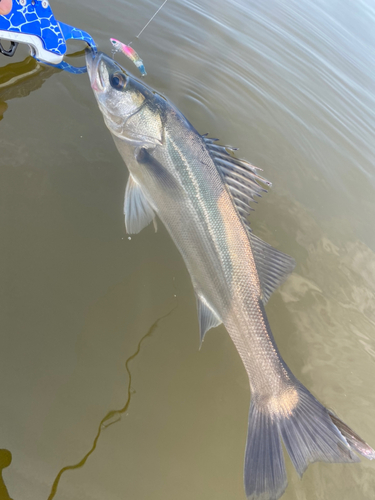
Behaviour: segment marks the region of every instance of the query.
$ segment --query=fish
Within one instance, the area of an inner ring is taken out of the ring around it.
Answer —
[[[115,51],[120,51],[124,53],[129,59],[133,61],[133,62],[139,70],[142,76],[146,76],[147,74],[144,65],[143,61],[135,50],[129,45],[127,45],[114,38],[110,38],[110,40]]]
[[[168,231],[182,256],[190,275],[196,298],[201,343],[207,331],[223,323],[238,352],[248,376],[251,395],[244,465],[244,485],[248,500],[278,500],[288,486],[282,442],[299,476],[303,474],[308,465],[316,461],[351,463],[361,461],[355,452],[371,460],[375,458],[375,451],[331,411],[322,405],[293,374],[283,359],[276,345],[265,310],[267,302],[273,292],[295,268],[294,259],[263,241],[253,233],[249,221],[253,201],[264,193],[271,184],[261,174],[260,170],[247,161],[236,157],[230,148],[220,145],[216,139],[200,134],[179,110],[166,98],[134,77],[106,54],[87,51],[86,60],[91,86],[105,122],[129,171],[124,203],[125,226],[129,235],[138,233],[158,216]]]

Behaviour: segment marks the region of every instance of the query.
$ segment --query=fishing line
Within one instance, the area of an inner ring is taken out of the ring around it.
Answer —
[[[154,14],[142,29],[138,34],[128,45],[131,45],[135,39],[139,39],[140,36],[147,27],[160,11],[164,6],[167,2],[169,0],[165,0],[163,3]]]
[[[117,51],[118,52],[121,51],[136,65],[140,72],[142,76],[148,75],[147,74],[142,60],[138,54],[131,46],[134,40],[139,38],[143,32],[164,6],[168,0],[164,0],[163,4],[162,4],[141,30],[135,38],[127,45],[118,40],[114,38],[110,38],[112,45],[112,54],[113,58]]]
[[[139,39],[140,36],[143,32],[164,6],[167,2],[169,0],[164,0],[163,4],[162,4],[148,21],[138,34],[138,35],[133,38],[129,44],[126,45],[131,46],[133,42],[137,39]],[[112,51],[112,55],[113,55],[121,49],[115,48],[113,48]]]

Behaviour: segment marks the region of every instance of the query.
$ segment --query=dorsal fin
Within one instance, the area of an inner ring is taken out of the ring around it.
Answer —
[[[208,150],[217,168],[222,175],[234,202],[240,216],[246,223],[249,230],[251,231],[247,217],[253,209],[250,205],[251,201],[256,203],[255,196],[260,197],[262,192],[268,192],[258,182],[271,187],[271,183],[258,173],[259,169],[243,159],[239,159],[231,155],[228,150],[235,151],[233,147],[216,144],[217,139],[210,138],[202,136]]]
[[[277,250],[253,234],[247,217],[253,209],[249,204],[256,201],[254,197],[260,197],[262,192],[268,192],[258,182],[271,187],[270,182],[258,174],[259,168],[254,166],[245,160],[236,158],[228,152],[236,149],[232,147],[215,144],[219,140],[202,136],[209,152],[217,168],[221,173],[226,184],[238,213],[241,218],[248,233],[261,285],[263,303],[265,304],[275,289],[282,284],[295,267],[295,262],[293,258]]]
[[[272,293],[285,281],[287,277],[293,270],[295,266],[295,262],[293,258],[276,249],[252,233],[248,232],[254,256],[254,258],[260,281],[262,293],[262,300],[265,305]]]

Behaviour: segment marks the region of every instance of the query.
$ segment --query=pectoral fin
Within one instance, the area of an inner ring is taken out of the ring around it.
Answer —
[[[203,297],[197,295],[197,302],[198,316],[200,331],[200,338],[201,346],[204,339],[206,332],[210,329],[220,325],[222,322],[220,318],[216,314],[207,303]]]
[[[128,234],[134,234],[138,233],[154,219],[155,213],[147,200],[139,184],[135,181],[130,174],[126,188],[124,204],[125,226]]]
[[[145,168],[152,177],[157,180],[162,190],[169,195],[177,195],[178,189],[179,191],[179,186],[176,180],[170,172],[157,160],[153,157],[152,153],[146,147],[140,147],[135,150],[135,158],[140,165]]]

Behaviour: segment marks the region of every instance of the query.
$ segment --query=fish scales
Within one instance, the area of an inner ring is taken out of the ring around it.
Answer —
[[[322,405],[294,376],[279,353],[270,328],[264,307],[270,295],[294,268],[294,260],[253,235],[247,221],[251,200],[265,190],[257,183],[269,184],[248,161],[232,157],[226,148],[215,144],[216,140],[201,136],[179,111],[169,101],[134,78],[108,56],[88,51],[86,57],[91,85],[107,126],[130,173],[125,195],[124,209],[127,232],[138,232],[158,215],[181,253],[191,277],[197,300],[201,340],[208,329],[223,323],[232,339],[248,374],[251,394],[244,472],[245,491],[250,500],[278,500],[286,489],[287,481],[282,446],[282,441],[297,471],[301,476],[309,464],[316,461],[331,462],[358,462],[355,451],[370,459],[375,458],[375,451],[345,424]]]
[[[127,144],[116,141],[117,146],[130,170],[143,186],[147,198],[154,201],[158,215],[167,228],[184,259],[196,289],[206,298],[216,311],[220,311],[221,318],[236,346],[248,373],[253,393],[262,383],[274,386],[281,383],[279,377],[275,378],[273,372],[261,369],[257,366],[269,365],[272,359],[278,364],[280,359],[277,349],[264,321],[263,314],[258,304],[260,297],[260,286],[253,255],[246,229],[238,216],[230,196],[220,175],[202,139],[185,118],[172,109],[168,114],[168,104],[164,99],[154,96],[163,112],[163,131],[165,147],[155,149],[153,156],[179,179],[184,195],[176,197],[166,198],[158,183],[151,177],[148,181],[138,177],[137,165],[132,169],[132,153],[130,158]],[[150,110],[144,108],[140,113],[140,122],[146,122]]]
[[[180,197],[166,201],[165,196],[157,183],[145,182],[145,191],[148,198],[153,200],[158,209],[158,214],[173,238],[185,261],[196,288],[203,294],[216,311],[221,311],[222,319],[238,350],[247,369],[254,391],[259,380],[258,384],[266,383],[274,385],[280,378],[265,380],[267,372],[259,369],[257,365],[262,363],[265,355],[268,365],[271,355],[279,359],[276,347],[268,334],[262,311],[257,304],[260,298],[260,287],[252,252],[246,229],[238,217],[234,205],[219,173],[201,138],[182,117],[170,112],[165,118],[164,127],[165,148],[155,149],[154,157],[162,164],[166,164],[179,180],[186,194],[184,200]],[[127,159],[127,150],[122,154]],[[160,104],[167,106],[163,99]],[[123,145],[117,147],[122,151]],[[136,168],[133,175],[137,177]],[[252,353],[254,360],[249,359]]]

